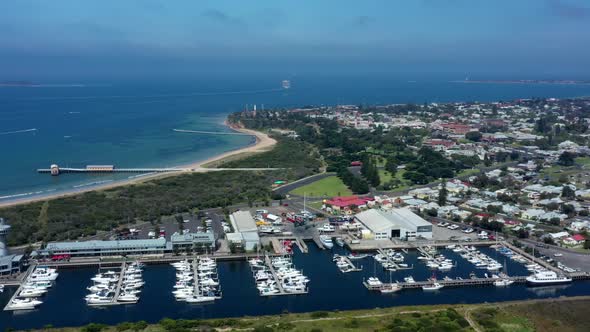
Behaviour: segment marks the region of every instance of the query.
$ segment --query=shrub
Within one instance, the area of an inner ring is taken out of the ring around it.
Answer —
[[[310,317],[315,319],[328,317],[329,316],[329,312],[323,311],[318,311],[310,313]]]

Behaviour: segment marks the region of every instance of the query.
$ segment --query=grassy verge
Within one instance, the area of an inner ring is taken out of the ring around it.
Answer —
[[[312,197],[329,196],[327,197],[339,196],[343,196],[352,195],[352,193],[348,187],[341,181],[341,179],[335,176],[330,176],[311,183],[301,187],[297,188],[289,193],[302,196],[305,194],[308,196]]]
[[[207,331],[247,331],[262,332],[284,331],[327,332],[364,331],[378,332],[393,331],[471,331],[495,332],[562,331],[590,331],[590,322],[587,317],[590,301],[589,297],[580,297],[510,302],[491,304],[419,306],[407,307],[381,308],[366,310],[299,313],[295,314],[287,313],[271,316],[197,320],[178,320],[164,319],[155,325],[142,322],[131,323],[127,322],[112,326],[93,324],[77,328],[47,328],[37,331],[56,332],[170,332]]]
[[[573,331],[590,331],[590,322],[587,318],[590,299],[564,299],[558,300],[538,301],[502,304],[494,306],[482,306],[471,311],[471,316],[482,331],[495,331],[518,332],[538,331],[541,332],[558,331],[562,332]]]

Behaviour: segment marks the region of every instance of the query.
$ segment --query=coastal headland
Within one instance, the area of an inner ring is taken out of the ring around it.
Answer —
[[[227,160],[234,160],[249,155],[270,150],[274,147],[277,141],[265,133],[249,129],[243,128],[237,125],[229,124],[226,120],[224,124],[237,132],[255,137],[255,142],[248,146],[219,154],[203,160],[188,164],[176,166],[180,171],[176,172],[147,174],[129,179],[80,188],[37,196],[11,200],[0,202],[0,207],[6,207],[63,197],[70,196],[86,192],[109,189],[166,177],[175,176],[188,173],[203,173],[219,170],[212,167],[213,166]]]

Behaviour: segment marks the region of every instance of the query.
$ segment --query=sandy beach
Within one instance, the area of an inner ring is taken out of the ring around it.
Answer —
[[[181,170],[177,172],[150,174],[130,179],[123,180],[105,184],[60,192],[51,194],[35,196],[0,202],[0,208],[39,201],[43,201],[56,198],[70,196],[86,192],[109,189],[122,186],[139,183],[160,178],[195,172],[201,173],[206,172],[215,171],[215,168],[209,168],[205,166],[210,164],[219,163],[224,159],[241,155],[245,156],[254,153],[267,151],[273,147],[277,142],[266,134],[261,132],[224,124],[236,131],[254,136],[256,140],[254,144],[238,149],[213,156],[205,160],[199,161],[189,164],[176,166]]]

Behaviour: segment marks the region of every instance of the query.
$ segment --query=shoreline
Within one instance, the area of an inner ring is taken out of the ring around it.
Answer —
[[[80,188],[73,188],[58,192],[45,194],[0,202],[0,208],[8,207],[42,201],[71,196],[88,192],[95,191],[106,190],[118,187],[140,183],[161,178],[190,173],[204,173],[214,171],[215,167],[206,167],[212,163],[219,162],[226,158],[237,155],[247,153],[255,153],[267,151],[273,147],[278,142],[264,133],[231,125],[225,120],[223,124],[233,130],[242,133],[251,135],[255,137],[255,142],[246,146],[221,153],[210,157],[204,160],[196,161],[192,163],[175,166],[181,171],[166,173],[148,174],[129,179],[119,180],[102,184]]]

